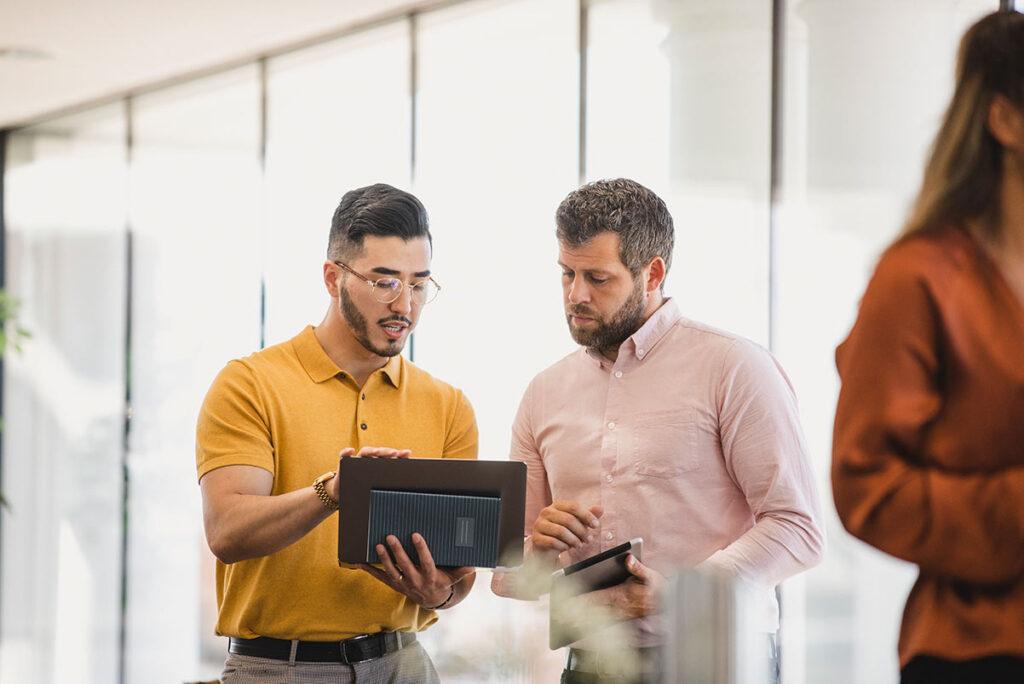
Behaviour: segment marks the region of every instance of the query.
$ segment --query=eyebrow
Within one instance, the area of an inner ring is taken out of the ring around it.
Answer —
[[[613,274],[612,272],[601,269],[584,269],[581,271],[585,274],[598,274],[607,276],[611,277]],[[560,261],[557,261],[558,265],[563,269],[567,270],[574,271],[575,269],[570,268]]]
[[[384,267],[375,267],[370,271],[373,273],[390,276],[398,276],[402,275],[402,272]],[[425,278],[431,275],[431,270],[427,270],[414,273],[413,276],[419,278]]]

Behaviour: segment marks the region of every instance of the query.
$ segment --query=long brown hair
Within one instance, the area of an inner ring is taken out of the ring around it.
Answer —
[[[983,17],[966,32],[961,41],[958,54],[955,92],[930,152],[921,187],[911,213],[901,233],[903,238],[951,225],[965,226],[969,221],[977,220],[980,227],[994,237],[999,228],[999,191],[1002,172],[1002,147],[988,130],[987,119],[991,103],[998,94],[1004,96],[1024,112],[1024,14],[1014,11],[999,11]]]

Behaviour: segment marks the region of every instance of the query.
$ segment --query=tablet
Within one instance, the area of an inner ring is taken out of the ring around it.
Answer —
[[[411,540],[413,532],[423,536],[438,567],[480,567],[513,566],[522,564],[525,510],[526,466],[520,462],[430,458],[390,459],[349,457],[341,459],[338,472],[340,491],[338,539],[338,559],[341,566],[380,562],[375,549],[390,534],[397,536],[411,560],[418,565],[419,559]]]
[[[579,628],[579,616],[570,615],[579,609],[574,607],[573,599],[581,595],[621,584],[632,576],[626,565],[626,559],[631,553],[638,561],[642,561],[643,539],[639,537],[554,572],[552,577],[549,618],[549,646],[553,650],[566,646],[586,636],[585,632]]]

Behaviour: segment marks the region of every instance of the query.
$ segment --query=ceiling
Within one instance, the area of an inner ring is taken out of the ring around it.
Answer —
[[[0,128],[12,127],[83,104],[117,96],[178,77],[253,58],[417,7],[439,3],[405,0],[141,0],[0,0]]]

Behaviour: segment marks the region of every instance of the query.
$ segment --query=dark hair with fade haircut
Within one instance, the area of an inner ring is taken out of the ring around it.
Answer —
[[[560,241],[571,246],[581,246],[603,232],[612,231],[620,237],[620,260],[635,277],[652,259],[659,256],[666,262],[666,273],[671,264],[674,241],[673,220],[663,200],[646,187],[630,179],[619,178],[594,181],[572,192],[562,201],[556,213],[557,236]]]
[[[421,202],[411,194],[386,184],[379,183],[345,192],[333,215],[327,253],[329,258],[339,260],[351,258],[361,253],[365,236],[399,237],[406,241],[426,236],[432,248],[432,241],[427,213]]]

